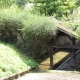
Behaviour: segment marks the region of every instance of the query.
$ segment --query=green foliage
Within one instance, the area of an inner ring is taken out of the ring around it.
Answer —
[[[79,34],[78,35],[80,35],[80,7],[76,7],[78,8],[75,8],[72,15],[70,16],[69,17],[66,21],[63,22],[68,26],[69,26],[70,29],[75,31]],[[80,37],[80,36],[77,36],[79,37]]]
[[[50,19],[43,16],[41,17],[42,16],[33,15],[29,13],[25,10],[21,10],[15,6],[16,7],[12,7],[8,9],[1,9],[0,12],[0,37],[1,41],[5,42],[14,43],[15,43],[16,46],[20,49],[25,52],[28,52],[25,54],[30,55],[35,57],[39,54],[41,53],[46,49],[43,49],[47,46],[45,46],[56,33],[56,27],[54,23],[53,22],[52,23]]]
[[[37,65],[37,63],[32,59],[28,57],[17,49],[13,46],[8,44],[4,44],[0,43],[0,78],[12,75],[13,74],[19,73],[19,72],[27,70],[31,68],[35,68]]]
[[[0,0],[0,8],[4,8],[9,7],[13,5],[16,5],[17,3],[18,7],[24,7],[27,2],[27,0]]]
[[[33,0],[27,0],[32,3],[35,1]]]
[[[28,19],[26,23],[26,21],[24,21],[25,23],[25,27],[23,29],[23,34],[24,36],[23,37],[26,44],[26,47],[28,48],[26,48],[29,53],[33,55],[31,56],[35,56],[33,57],[37,56],[44,51],[47,44],[51,39],[52,37],[56,35],[56,29],[57,29],[55,25],[55,23],[54,23],[47,18],[43,16],[42,17],[40,16],[32,15],[28,15]]]
[[[20,7],[26,6],[25,5],[27,2],[27,0],[16,0],[17,5]]]
[[[77,0],[76,2],[77,6],[80,6],[80,0]]]
[[[38,13],[41,14],[50,15],[54,15],[54,14],[58,17],[62,17],[62,15],[64,15],[68,16],[71,12],[75,6],[76,1],[74,0],[53,0],[55,1],[51,0],[34,0],[35,6],[35,10],[40,12]]]
[[[9,7],[13,4],[15,4],[15,0],[0,0],[0,8],[2,8],[6,7],[4,8]]]
[[[0,9],[0,36],[2,41],[10,42],[11,40],[11,43],[13,39],[17,38],[17,35],[20,34],[20,29],[21,29],[23,25],[22,22],[23,12],[16,7],[18,6],[14,6],[9,9]]]

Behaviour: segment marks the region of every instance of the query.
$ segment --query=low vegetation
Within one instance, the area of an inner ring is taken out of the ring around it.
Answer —
[[[12,74],[19,73],[19,72],[27,70],[31,68],[35,68],[37,65],[37,64],[34,60],[30,58],[26,55],[21,52],[15,48],[15,47],[8,44],[6,44],[0,43],[0,78],[12,75]]]
[[[30,58],[31,57],[34,58],[41,54],[44,50],[47,44],[50,40],[52,37],[56,35],[56,31],[57,29],[55,25],[55,23],[54,23],[48,18],[44,16],[35,15],[31,13],[24,9],[22,9],[15,5],[10,6],[12,7],[7,8],[3,7],[4,8],[0,8],[0,43],[1,41],[0,46],[0,66],[1,64],[0,69],[0,77],[3,77],[11,75],[27,69],[30,67],[33,68],[37,66],[37,64],[34,60]],[[13,45],[16,46],[17,50],[12,46],[10,46]],[[8,43],[5,45],[1,43]],[[19,52],[19,49],[21,51],[23,52]],[[7,45],[7,44],[11,44],[12,45],[9,45]],[[24,52],[24,54],[21,53]],[[29,57],[27,56],[31,56]]]
[[[80,7],[76,7],[78,8],[74,9],[73,14],[69,16],[67,17],[69,18],[63,18],[62,22],[68,26],[69,26],[69,28],[77,33],[78,33],[79,36],[77,37],[80,37]]]
[[[26,46],[26,50],[32,55],[34,56],[32,57],[37,57],[39,55],[45,50],[46,46],[48,43],[56,34],[57,27],[55,25],[55,23],[54,23],[47,18],[43,16],[41,17],[42,16],[32,15],[27,16],[29,17],[25,26],[22,31],[23,31],[23,37],[24,41],[26,44],[27,45],[23,44]]]
[[[36,15],[34,15],[25,10],[22,10],[17,7],[17,6],[13,6],[8,9],[1,9],[0,12],[0,33],[1,41],[9,43],[15,43],[15,44],[17,47],[18,48],[25,52],[27,52],[26,54],[30,56],[34,56],[35,57],[39,54],[43,52],[47,44],[50,40],[52,37],[56,35],[56,29],[57,29],[55,25],[55,23],[54,23],[46,17],[45,16],[41,16],[43,17]],[[27,54],[28,53],[30,54]]]

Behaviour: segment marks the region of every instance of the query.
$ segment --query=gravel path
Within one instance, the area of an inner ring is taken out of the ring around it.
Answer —
[[[68,61],[66,61],[68,62],[64,64],[64,65],[59,68],[57,69],[59,70],[51,70],[45,73],[44,72],[42,73],[29,73],[17,79],[18,80],[80,80],[80,71],[79,73],[80,69],[80,53],[78,53],[76,57],[76,59],[72,58]]]
[[[80,73],[75,72],[77,73],[72,72],[60,71],[51,71],[53,72],[45,73],[31,73],[27,74],[24,76],[18,79],[19,80],[72,80],[70,79],[75,80],[80,80]]]

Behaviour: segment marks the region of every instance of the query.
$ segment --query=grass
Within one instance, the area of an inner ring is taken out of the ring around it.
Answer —
[[[15,47],[8,44],[6,44],[0,43],[0,78],[12,75],[13,74],[20,72],[24,70],[25,70],[36,67],[37,65],[37,63],[32,59],[22,53],[20,53],[20,51],[15,48]]]

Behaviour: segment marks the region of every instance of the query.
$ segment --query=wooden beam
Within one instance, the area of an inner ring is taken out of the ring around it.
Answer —
[[[68,48],[73,49],[80,49],[80,47],[73,45],[56,45],[51,47],[56,48],[67,48],[70,49]]]
[[[53,47],[53,56],[59,49],[60,48],[56,48],[55,51]]]
[[[75,60],[75,48],[72,49],[73,57]],[[74,47],[75,45],[75,38],[73,38],[72,43]]]
[[[50,69],[53,70],[53,48],[54,47],[50,46]]]

